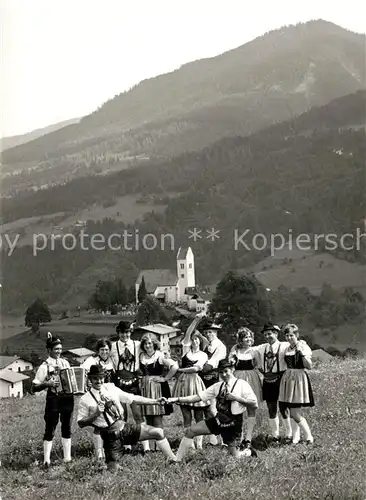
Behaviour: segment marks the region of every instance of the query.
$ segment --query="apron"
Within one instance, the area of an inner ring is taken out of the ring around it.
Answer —
[[[203,381],[206,388],[210,387],[211,386],[219,381],[219,373],[218,369],[213,369],[205,373],[203,370],[199,372],[199,375]],[[209,352],[207,346],[204,352],[210,357],[212,357],[215,353],[217,349],[217,347],[215,350],[212,354]],[[210,358],[207,363],[205,364],[209,364]]]

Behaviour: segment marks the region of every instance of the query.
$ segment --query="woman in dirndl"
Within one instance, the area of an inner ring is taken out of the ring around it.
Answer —
[[[201,350],[202,337],[195,329],[203,317],[199,314],[187,329],[185,336],[182,342],[182,357],[181,366],[178,370],[178,377],[172,392],[172,397],[181,397],[192,396],[198,394],[206,389],[202,379],[199,374],[208,360],[208,355]],[[205,409],[209,407],[209,402],[205,402],[201,401],[193,403],[180,404],[183,420],[184,428],[189,428],[192,423],[192,412],[196,423],[204,420],[205,416]],[[196,436],[196,449],[202,449],[203,436]]]
[[[300,431],[304,432],[305,441],[309,444],[313,443],[313,437],[307,421],[301,414],[301,407],[314,407],[314,401],[311,383],[307,371],[312,368],[312,351],[306,342],[299,339],[299,330],[297,326],[293,324],[289,324],[284,328],[284,332],[289,345],[285,353],[285,360],[287,367],[281,380],[279,396],[279,402],[290,410],[290,416],[297,424],[299,428],[297,433],[293,433],[293,438],[292,443],[297,444],[300,440]]]
[[[141,383],[141,395],[146,398],[157,399],[164,397],[168,399],[171,395],[168,381],[176,374],[179,365],[173,360],[165,357],[160,350],[160,345],[155,335],[148,333],[141,338],[140,351],[140,369],[142,373]],[[173,405],[167,404],[165,405],[156,405],[142,406],[142,411],[148,425],[163,428],[163,416],[173,413]]]
[[[43,441],[44,457],[43,464],[45,468],[49,467],[51,463],[50,459],[54,436],[59,420],[61,421],[61,434],[64,462],[71,462],[71,424],[74,405],[74,398],[73,394],[67,394],[61,390],[59,376],[60,370],[70,368],[69,362],[65,359],[61,357],[62,353],[62,341],[58,338],[53,337],[48,331],[46,346],[50,356],[41,364],[36,373],[32,386],[34,392],[40,392],[47,389],[45,412],[44,416],[45,424],[45,429]]]
[[[262,380],[259,372],[256,368],[257,364],[255,352],[252,348],[254,341],[254,334],[248,327],[241,327],[236,334],[237,342],[232,348],[229,354],[229,360],[235,368],[234,376],[249,383],[257,399],[258,405],[263,402]],[[244,442],[244,447],[250,449],[252,440],[253,431],[256,421],[256,408],[248,407],[246,436]]]
[[[115,374],[114,365],[111,356],[111,347],[112,345],[109,339],[101,338],[96,342],[96,354],[87,358],[81,366],[86,372],[87,377],[91,367],[91,366],[98,365],[103,368],[105,375],[104,383],[113,383]],[[99,460],[104,458],[103,442],[100,433],[100,429],[94,427],[93,440],[96,458]],[[91,387],[90,379],[87,378],[87,387]]]

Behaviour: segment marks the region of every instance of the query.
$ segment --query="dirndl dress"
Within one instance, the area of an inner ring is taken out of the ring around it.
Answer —
[[[292,408],[303,407],[314,407],[314,398],[311,383],[307,372],[304,367],[302,355],[299,352],[289,351],[285,355],[285,361],[287,365],[287,369],[283,374],[280,385],[279,398],[279,402],[284,403],[288,407]]]
[[[198,394],[206,389],[205,385],[202,379],[198,374],[198,372],[194,373],[181,373],[179,374],[173,389],[172,392],[172,397],[183,397],[190,396]],[[189,368],[194,366],[198,361],[191,360],[187,357],[186,353],[182,358],[181,368]],[[184,406],[188,406],[198,408],[204,407],[208,406],[208,402],[199,401],[194,403],[184,403]]]
[[[152,363],[145,363],[140,359],[140,369],[143,375],[140,384],[142,396],[147,398],[156,399],[163,397],[170,398],[171,396],[169,385],[167,381],[163,382],[158,382],[154,381],[154,377],[163,376],[164,369],[164,365],[159,362],[160,358],[154,357]],[[164,405],[141,405],[142,413],[144,416],[167,415],[173,413],[173,406],[169,404]]]
[[[263,403],[263,397],[262,382],[259,373],[255,368],[253,361],[253,359],[238,359],[235,365],[235,369],[234,376],[239,379],[245,380],[251,387],[257,399],[258,404]]]

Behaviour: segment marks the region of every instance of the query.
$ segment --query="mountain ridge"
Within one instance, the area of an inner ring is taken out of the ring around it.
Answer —
[[[41,173],[47,170],[50,177],[50,185],[64,182],[70,179],[98,173],[111,168],[119,170],[141,164],[140,158],[168,158],[207,146],[224,137],[239,135],[246,136],[268,126],[301,114],[314,106],[326,104],[333,99],[365,88],[365,36],[353,33],[330,23],[315,21],[273,31],[237,48],[215,57],[189,63],[170,73],[146,80],[108,101],[77,124],[3,153],[3,162],[11,166],[20,165],[20,172],[32,167],[32,175],[23,183],[14,177],[10,182],[9,193],[29,187],[42,185]]]

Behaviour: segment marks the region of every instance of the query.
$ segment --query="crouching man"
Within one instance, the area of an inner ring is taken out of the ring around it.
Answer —
[[[223,441],[228,447],[229,453],[235,457],[247,456],[251,456],[253,450],[247,449],[240,451],[240,447],[243,422],[243,414],[246,408],[251,408],[255,410],[258,408],[257,399],[252,389],[248,383],[241,379],[237,379],[233,374],[235,367],[229,362],[224,360],[219,362],[219,371],[222,381],[214,384],[198,394],[185,397],[173,398],[169,398],[168,403],[174,403],[187,404],[202,401],[216,400],[217,415],[197,423],[187,429],[177,452],[176,461],[181,461],[187,452],[192,446],[193,439],[197,436],[213,434],[222,436]]]
[[[124,392],[111,383],[104,383],[105,373],[103,367],[99,365],[92,365],[88,374],[91,384],[91,389],[80,398],[77,420],[80,428],[91,426],[99,430],[102,438],[106,461],[108,469],[117,469],[117,463],[123,454],[123,445],[136,445],[138,441],[156,440],[159,448],[168,459],[175,461],[175,457],[165,436],[163,429],[149,426],[145,424],[128,423],[124,421],[123,403],[130,404],[135,403],[145,405],[154,405],[164,403],[165,398],[151,399]]]

